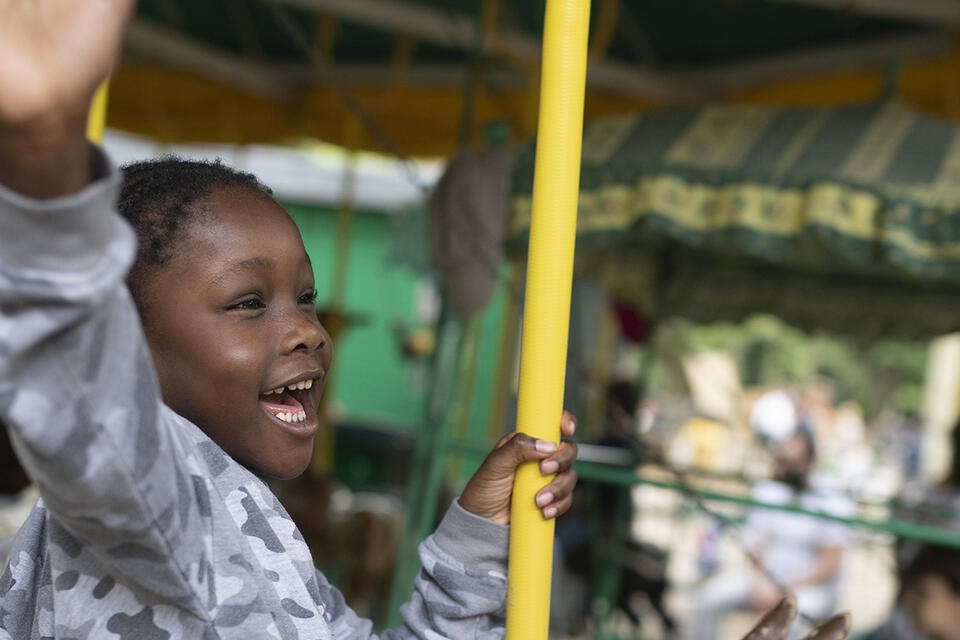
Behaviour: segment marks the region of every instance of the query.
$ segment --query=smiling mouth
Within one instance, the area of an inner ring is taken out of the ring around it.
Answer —
[[[268,391],[259,397],[260,406],[273,418],[284,426],[296,432],[313,434],[318,425],[314,397],[315,393],[314,386],[321,384],[321,379],[307,379],[279,388]]]

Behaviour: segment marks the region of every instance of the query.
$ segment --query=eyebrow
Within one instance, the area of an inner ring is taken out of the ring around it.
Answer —
[[[255,257],[236,261],[227,266],[224,270],[212,278],[212,282],[219,282],[231,276],[236,274],[271,268],[274,264],[272,260],[264,257]]]
[[[272,259],[263,257],[255,257],[239,260],[230,264],[221,274],[214,278],[214,281],[219,281],[230,275],[264,269],[268,269],[274,267],[275,263]],[[312,269],[312,263],[308,255],[306,257],[306,266]]]
[[[268,258],[260,257],[250,258],[237,261],[227,267],[226,272],[232,274],[264,268],[269,268],[274,266],[274,261]]]

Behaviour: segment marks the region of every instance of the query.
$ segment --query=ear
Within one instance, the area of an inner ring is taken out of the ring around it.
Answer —
[[[745,636],[742,640],[785,640],[797,612],[796,598],[791,594],[783,598],[778,605],[764,615],[755,627]]]
[[[846,638],[851,625],[850,614],[844,613],[834,617],[805,636],[804,640],[842,640]]]

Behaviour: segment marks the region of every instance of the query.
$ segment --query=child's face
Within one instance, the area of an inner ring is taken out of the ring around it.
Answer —
[[[918,629],[928,636],[937,640],[960,640],[960,595],[954,593],[946,581],[941,576],[930,574],[919,577],[904,593],[904,603],[909,611]]]
[[[332,345],[314,310],[314,276],[298,230],[288,214],[268,196],[246,188],[218,189],[194,205],[208,212],[186,229],[175,256],[151,277],[147,289],[149,316],[144,325],[166,404],[195,423],[236,460],[251,469],[273,477],[288,478],[301,474],[308,464],[318,423],[316,408],[331,361]],[[306,382],[312,388],[289,391],[288,386]],[[286,388],[282,394],[271,393],[277,388]]]

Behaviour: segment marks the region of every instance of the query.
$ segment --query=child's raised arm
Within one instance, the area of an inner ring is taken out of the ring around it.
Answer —
[[[129,0],[0,0],[0,59],[3,63],[0,79],[0,183],[20,194],[36,198],[50,198],[75,192],[87,184],[90,170],[89,153],[84,134],[89,104],[96,86],[107,76],[114,61],[133,2]]]
[[[195,624],[209,614],[202,596],[205,573],[197,570],[210,555],[203,543],[204,486],[193,481],[170,428],[138,317],[123,281],[136,248],[132,232],[114,211],[119,175],[83,138],[89,96],[111,65],[131,3],[127,0],[0,0],[0,223],[0,417],[22,462],[40,489],[47,511],[36,510],[18,541],[34,541],[35,547],[14,549],[0,592],[5,607],[16,601],[17,611],[0,618],[0,624],[15,637],[31,637],[31,625],[54,619],[43,611],[73,592],[73,605],[56,608],[56,629],[95,625],[89,637],[105,637],[104,625],[122,625],[120,602],[168,602],[196,615]],[[183,637],[195,637],[186,625]],[[54,591],[43,580],[56,580]]]

